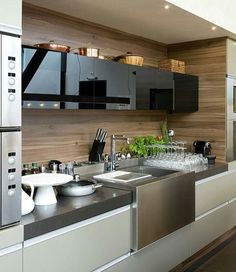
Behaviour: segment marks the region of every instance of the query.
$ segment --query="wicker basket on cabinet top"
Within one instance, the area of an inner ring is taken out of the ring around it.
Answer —
[[[173,59],[163,59],[158,62],[158,68],[162,70],[168,71],[181,73],[185,73],[185,63],[186,62]]]

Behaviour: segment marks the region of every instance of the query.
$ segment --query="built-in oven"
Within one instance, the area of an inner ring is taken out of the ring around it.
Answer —
[[[21,215],[21,40],[19,36],[0,33],[0,151],[1,149],[0,163],[0,228],[19,222]]]
[[[236,160],[236,77],[231,76],[227,76],[226,81],[226,90],[227,100],[226,98],[227,104],[227,130],[226,149],[226,158],[228,162],[235,160]]]

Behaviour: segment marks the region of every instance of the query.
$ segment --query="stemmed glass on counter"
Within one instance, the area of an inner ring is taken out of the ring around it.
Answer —
[[[186,142],[182,141],[174,141],[167,144],[156,144],[147,146],[148,151],[149,155],[147,159],[145,160],[144,164],[146,165],[164,168],[174,169],[179,170],[194,171],[198,172],[198,169],[202,169],[208,163],[207,158],[204,158],[202,154],[193,154],[189,152],[186,152],[187,148],[185,146]]]

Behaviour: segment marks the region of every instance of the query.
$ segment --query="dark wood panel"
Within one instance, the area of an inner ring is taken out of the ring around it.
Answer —
[[[170,126],[176,131],[176,135],[188,141],[189,144],[196,140],[208,140],[212,142],[212,151],[217,157],[217,161],[225,162],[226,134],[226,125],[225,120],[226,116],[225,101],[225,86],[226,64],[226,39],[223,38],[209,40],[192,42],[170,45],[168,47],[168,56],[171,58],[177,59],[185,61],[186,67],[186,72],[192,74],[199,76],[199,111],[191,114],[177,114],[169,115],[168,118]]]

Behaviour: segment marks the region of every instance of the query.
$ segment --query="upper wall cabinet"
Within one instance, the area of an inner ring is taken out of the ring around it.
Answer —
[[[92,58],[80,56],[76,54],[72,54],[62,53],[28,47],[22,47],[23,55],[22,67],[23,73],[22,77],[23,107],[44,108],[79,109],[130,109],[133,104],[133,95],[135,92],[135,84],[130,82],[136,78],[129,78],[130,71],[128,66],[123,64]]]
[[[167,110],[171,112],[191,112],[198,110],[198,78],[194,76],[163,71],[153,68],[146,68],[93,58],[85,57],[74,54],[62,53],[29,47],[23,47],[22,52],[22,75],[23,107],[32,108],[85,109],[140,110]]]
[[[136,68],[136,109],[164,110],[168,110],[170,113],[174,112],[178,113],[189,112],[193,112],[198,110],[198,77],[196,76],[165,71],[161,71],[157,69],[153,68]]]

